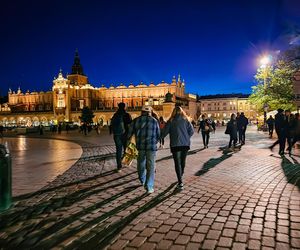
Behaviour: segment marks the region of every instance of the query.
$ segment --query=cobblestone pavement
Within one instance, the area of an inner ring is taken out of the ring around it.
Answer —
[[[183,191],[179,192],[175,190],[176,179],[173,163],[168,149],[159,150],[157,160],[156,182],[155,191],[152,195],[146,195],[143,187],[139,186],[134,165],[125,169],[120,173],[115,172],[115,161],[111,158],[114,148],[106,141],[108,146],[96,144],[94,140],[86,138],[80,141],[83,148],[83,157],[67,171],[41,190],[34,193],[16,197],[14,207],[0,215],[0,246],[5,249],[24,249],[28,248],[39,249],[153,249],[300,249],[300,166],[299,149],[291,156],[286,155],[282,158],[266,149],[272,142],[264,135],[249,128],[247,145],[232,152],[220,149],[229,141],[222,130],[212,136],[209,149],[203,150],[198,133],[193,138],[193,146],[189,153],[184,179],[185,185]]]

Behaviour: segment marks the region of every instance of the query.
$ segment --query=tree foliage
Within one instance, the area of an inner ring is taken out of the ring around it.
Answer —
[[[255,76],[255,78],[257,85],[252,87],[252,93],[250,97],[250,102],[256,105],[259,111],[264,111],[264,105],[267,104],[269,111],[278,109],[278,108],[294,110],[295,106],[293,102],[294,97],[293,90],[293,78],[297,68],[294,64],[282,60],[278,60],[274,66],[268,66],[264,68],[259,68]]]
[[[79,117],[81,121],[82,122],[83,122],[87,124],[92,123],[93,121],[93,119],[95,115],[94,115],[92,110],[87,107],[85,107],[82,109],[82,113],[80,117]]]

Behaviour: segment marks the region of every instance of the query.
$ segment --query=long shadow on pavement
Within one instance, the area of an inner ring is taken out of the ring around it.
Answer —
[[[208,161],[203,164],[202,169],[201,169],[195,173],[196,176],[200,176],[205,174],[206,173],[211,169],[215,167],[223,161],[231,157],[233,153],[232,152],[228,152],[228,153],[223,152],[223,155],[217,158],[212,158],[208,160]]]
[[[154,197],[148,202],[127,216],[114,223],[113,223],[103,228],[97,232],[93,232],[97,234],[87,235],[77,240],[72,244],[65,249],[72,249],[76,248],[81,249],[92,249],[97,246],[98,249],[102,249],[106,247],[110,243],[114,237],[120,233],[127,225],[139,215],[148,211],[169,198],[178,192],[176,189],[171,192],[172,188],[178,183],[173,183],[161,193]],[[139,197],[136,198],[139,200]]]
[[[300,191],[300,165],[298,161],[295,158],[291,157],[291,159],[295,162],[293,162],[286,157],[287,156],[282,156],[282,159],[281,166],[285,175],[287,179],[288,183],[292,184],[298,187]]]

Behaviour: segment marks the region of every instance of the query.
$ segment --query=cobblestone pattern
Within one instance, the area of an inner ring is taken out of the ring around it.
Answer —
[[[240,150],[232,152],[224,152],[215,147],[204,150],[193,148],[188,157],[184,180],[185,186],[183,192],[175,192],[176,179],[172,159],[170,159],[168,150],[160,150],[158,156],[155,193],[146,196],[143,187],[139,186],[135,170],[135,164],[119,173],[114,172],[115,164],[113,159],[103,159],[98,162],[92,158],[96,155],[92,151],[83,156],[81,167],[71,169],[45,190],[29,197],[19,198],[14,208],[0,215],[0,246],[4,248],[67,249],[85,248],[90,249],[240,249],[300,249],[300,159],[296,156],[279,158],[276,154],[272,154],[257,143],[251,143]],[[81,170],[87,165],[93,169],[90,173]],[[106,155],[113,151],[113,148],[106,148],[103,154]],[[85,151],[93,150],[89,145]],[[68,177],[73,172],[75,177]]]

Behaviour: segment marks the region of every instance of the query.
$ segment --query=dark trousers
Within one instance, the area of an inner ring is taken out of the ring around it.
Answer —
[[[274,127],[272,126],[270,126],[268,127],[269,131],[269,135],[272,139]]]
[[[123,135],[114,135],[114,140],[116,148],[116,155],[117,167],[118,169],[122,168],[122,162],[121,164],[123,152],[125,152],[126,146],[126,137]]]
[[[232,142],[233,142],[233,146],[236,146],[237,140],[236,136],[234,136],[230,135],[229,148],[232,146]]]
[[[241,128],[241,129],[238,130],[239,142],[240,143],[245,143],[245,137],[246,129]]]
[[[202,130],[201,132],[204,146],[208,146],[210,136],[209,132],[210,133],[209,131],[204,131]]]
[[[182,178],[184,171],[186,160],[186,158],[188,150],[181,150],[183,151],[172,152],[173,157],[175,165],[175,169],[179,185],[180,184],[182,183]]]

